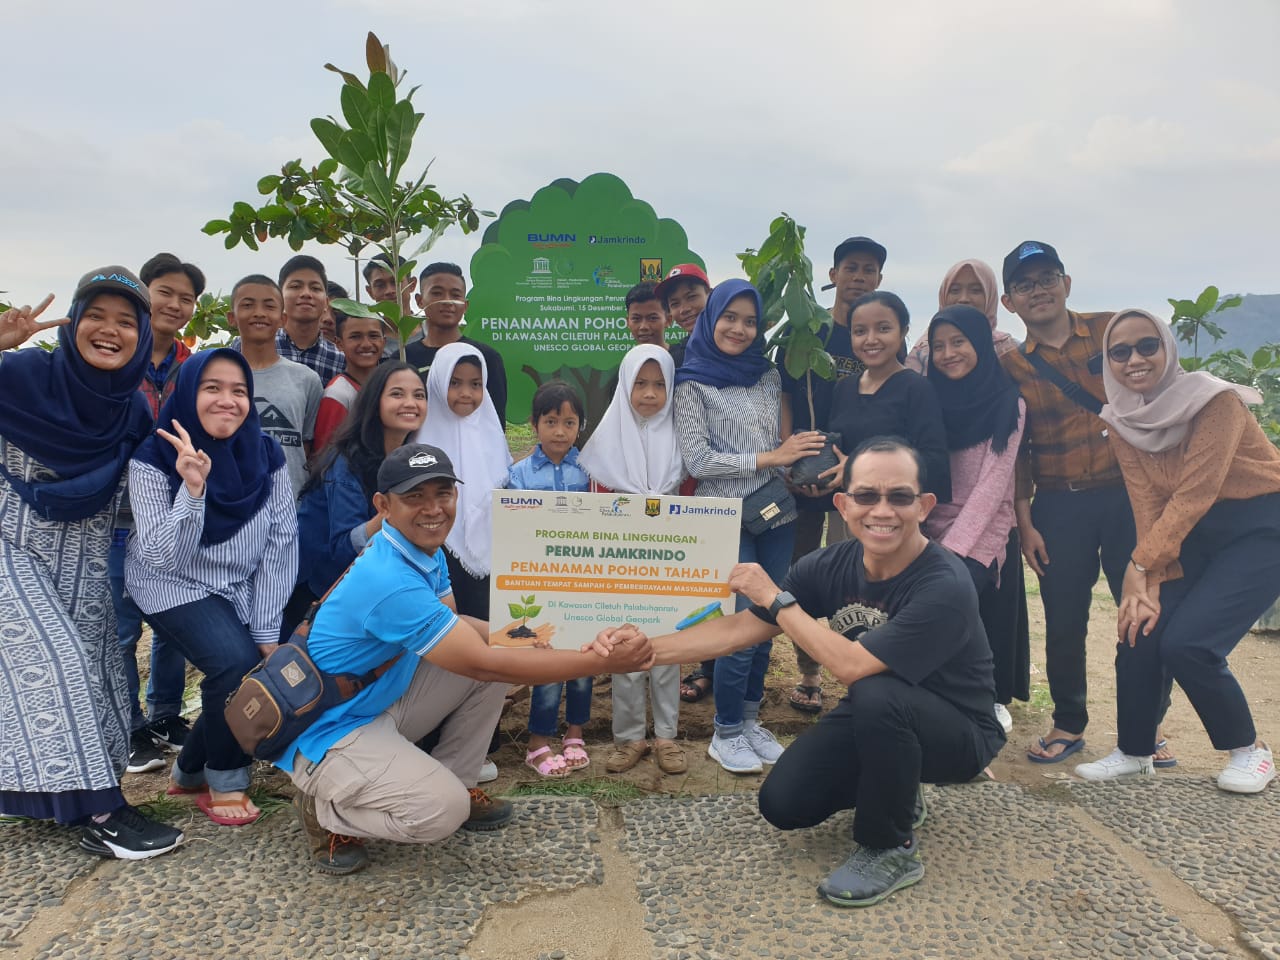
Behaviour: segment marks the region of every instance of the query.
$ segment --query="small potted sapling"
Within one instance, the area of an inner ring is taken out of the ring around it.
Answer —
[[[788,375],[804,384],[810,424],[816,425],[814,402],[814,376],[831,381],[835,375],[834,361],[824,347],[833,321],[830,312],[816,302],[813,286],[813,265],[804,252],[804,228],[784,212],[771,223],[769,236],[758,251],[750,249],[738,256],[751,281],[761,294],[765,328]],[[842,440],[839,434],[820,431],[826,440],[821,452],[795,462],[790,469],[790,481],[797,486],[820,485],[819,475],[840,462],[836,450]]]
[[[519,625],[507,631],[507,636],[513,639],[533,639],[537,637],[537,632],[527,626],[528,620],[541,612],[542,606],[535,603],[535,595],[522,596],[520,604],[508,603],[509,613],[514,620],[520,620]]]

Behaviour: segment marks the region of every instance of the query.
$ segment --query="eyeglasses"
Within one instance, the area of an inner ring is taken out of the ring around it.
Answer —
[[[1118,364],[1127,363],[1135,350],[1140,356],[1148,358],[1159,352],[1162,346],[1162,341],[1158,336],[1140,338],[1135,344],[1115,344],[1106,351],[1110,360]]]
[[[1043,275],[1036,279],[1022,279],[1011,282],[1009,286],[1010,291],[1022,295],[1029,294],[1038,287],[1045,290],[1053,289],[1064,275],[1060,273],[1054,273],[1050,275]]]
[[[922,494],[901,490],[894,490],[884,494],[876,490],[855,490],[847,495],[859,506],[877,506],[883,498],[893,507],[900,508],[910,507]]]

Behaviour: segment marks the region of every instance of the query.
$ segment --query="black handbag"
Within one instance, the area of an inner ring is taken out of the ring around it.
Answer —
[[[794,520],[797,515],[796,500],[780,476],[774,475],[768,482],[749,495],[743,498],[743,513],[742,526],[750,535],[758,535],[788,520]]]

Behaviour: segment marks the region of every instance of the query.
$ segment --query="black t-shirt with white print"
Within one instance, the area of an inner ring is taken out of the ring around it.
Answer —
[[[960,559],[933,541],[905,570],[893,577],[879,581],[867,579],[861,543],[851,539],[811,553],[793,564],[781,587],[795,596],[799,606],[816,619],[826,618],[831,629],[861,643],[898,678],[934,693],[973,719],[994,756],[1006,739],[994,715],[995,690],[991,649],[981,620],[972,580]],[[765,609],[753,605],[752,612],[766,622],[775,622]]]

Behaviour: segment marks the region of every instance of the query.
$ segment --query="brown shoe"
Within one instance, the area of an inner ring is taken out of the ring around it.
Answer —
[[[315,799],[299,790],[294,794],[293,807],[309,845],[312,861],[320,872],[332,875],[345,875],[359,871],[368,865],[369,857],[363,841],[358,838],[330,833],[321,826],[316,815]]]
[[[505,826],[512,818],[514,811],[513,805],[508,800],[490,797],[484,790],[477,787],[469,789],[470,801],[470,813],[468,819],[462,825],[462,829],[470,831],[486,831],[495,830]]]
[[[668,774],[684,774],[687,770],[687,758],[683,750],[674,741],[657,741],[654,746],[654,751],[657,765],[662,772]]]
[[[623,743],[616,743],[606,759],[605,768],[609,773],[620,773],[631,769],[645,756],[650,752],[650,745],[645,739]]]

